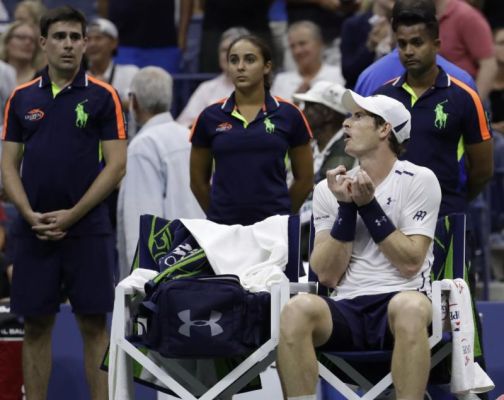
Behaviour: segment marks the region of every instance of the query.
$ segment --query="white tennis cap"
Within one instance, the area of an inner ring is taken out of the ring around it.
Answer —
[[[346,89],[342,85],[327,81],[319,81],[314,84],[312,88],[305,93],[297,93],[293,94],[293,99],[297,101],[304,101],[322,104],[344,115],[347,113],[341,102],[342,96]]]
[[[387,122],[391,124],[393,132],[398,142],[401,143],[410,138],[411,122],[411,114],[402,103],[390,97],[383,95],[376,95],[364,97],[352,91],[347,89],[342,96],[342,104],[348,112],[354,112],[360,108],[370,113],[380,116]]]
[[[88,31],[95,30],[103,34],[106,34],[114,39],[118,39],[118,31],[114,23],[108,19],[102,18],[96,18],[90,22],[88,26]]]

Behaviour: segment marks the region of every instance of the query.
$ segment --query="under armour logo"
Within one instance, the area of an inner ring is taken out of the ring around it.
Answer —
[[[194,320],[194,321],[190,319],[190,309],[178,313],[179,318],[184,324],[180,326],[178,332],[182,335],[187,337],[191,337],[191,327],[202,327],[206,326],[210,327],[211,336],[215,336],[221,334],[223,331],[222,327],[216,322],[222,318],[222,313],[212,310],[210,314],[210,320]]]
[[[427,212],[425,211],[419,211],[413,216],[413,220],[422,221],[424,221],[423,220],[427,214]]]
[[[387,217],[385,216],[380,217],[382,218],[376,219],[374,220],[375,224],[379,227],[384,223],[387,221]]]
[[[392,199],[393,198],[389,197],[388,196],[386,205],[390,205],[392,201]]]

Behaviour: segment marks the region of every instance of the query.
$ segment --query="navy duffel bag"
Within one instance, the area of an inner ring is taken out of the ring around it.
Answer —
[[[249,353],[267,340],[270,335],[270,294],[266,292],[250,293],[242,287],[238,277],[234,275],[218,275],[183,278],[154,283],[151,281],[146,284],[146,297],[140,307],[140,316],[147,318],[147,328],[143,335],[143,340],[147,347],[168,358],[207,358],[242,355]]]

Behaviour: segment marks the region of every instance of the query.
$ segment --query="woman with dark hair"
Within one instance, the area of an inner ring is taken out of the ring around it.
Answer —
[[[313,163],[310,145],[311,131],[302,112],[295,105],[270,95],[269,90],[271,79],[272,63],[271,50],[257,36],[247,35],[233,41],[227,51],[228,71],[235,89],[231,96],[208,107],[200,114],[192,130],[191,173],[191,187],[198,201],[210,220],[218,223],[249,225],[276,214],[285,215],[297,212],[313,186]],[[288,153],[294,180],[289,188],[286,182],[286,157]]]

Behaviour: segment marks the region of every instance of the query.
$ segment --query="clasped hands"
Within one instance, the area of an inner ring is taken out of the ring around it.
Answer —
[[[353,176],[347,175],[345,166],[339,165],[339,166],[326,172],[328,186],[331,191],[339,202],[354,203],[359,207],[363,206],[371,202],[374,197],[375,187],[370,177],[365,171],[361,169]]]
[[[73,219],[71,210],[66,209],[64,210],[58,210],[45,213],[36,212],[32,212],[28,221],[30,224],[38,239],[49,241],[55,241],[63,239],[67,234],[67,230],[73,223]]]

